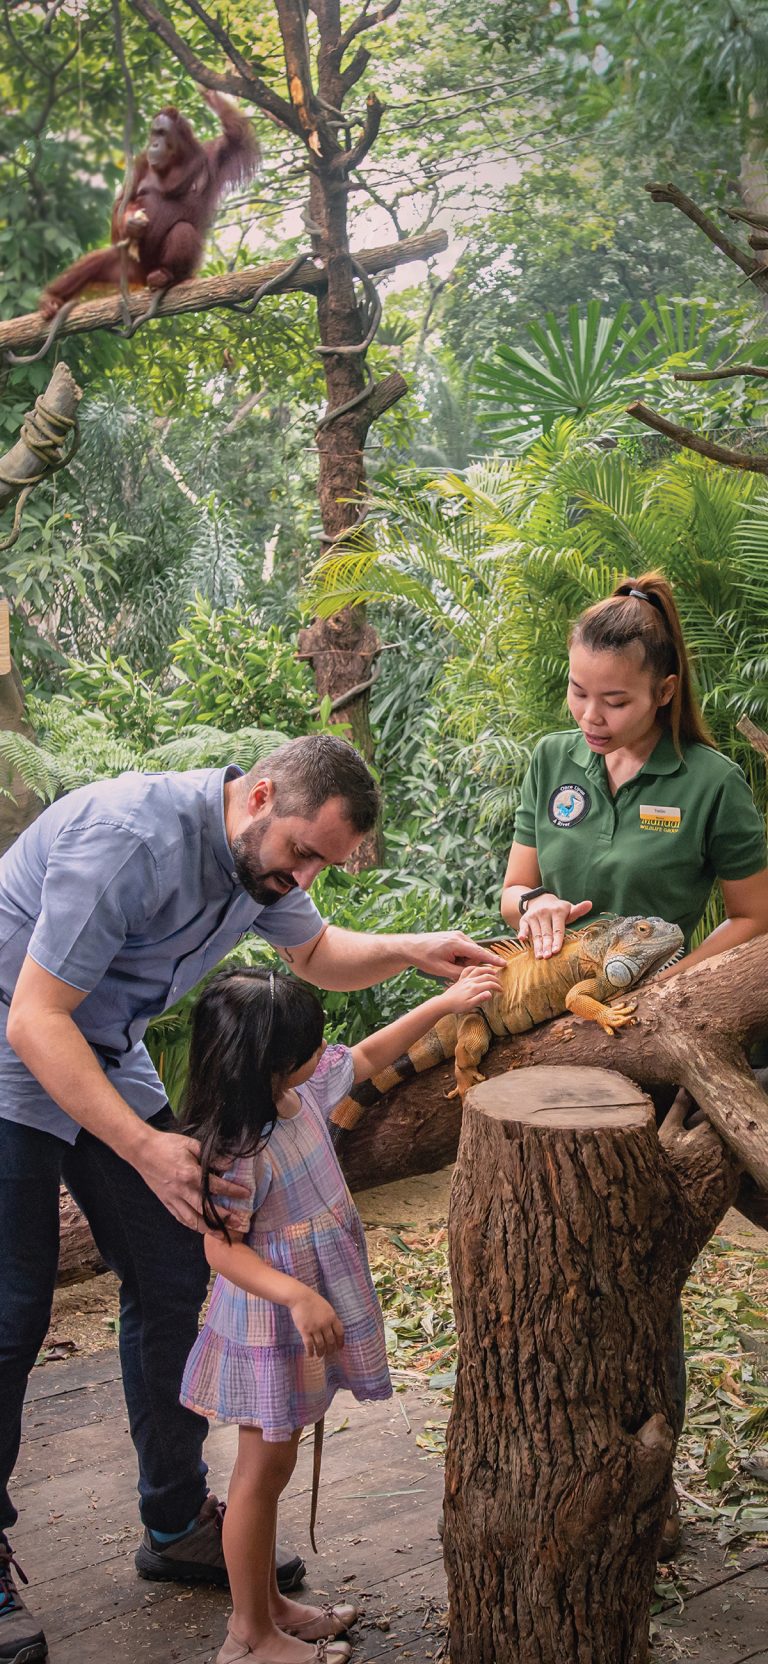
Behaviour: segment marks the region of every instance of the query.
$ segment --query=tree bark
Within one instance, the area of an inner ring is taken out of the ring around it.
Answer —
[[[707,1127],[660,1145],[651,1103],[623,1076],[602,1069],[537,1067],[485,1083],[469,1091],[450,1210],[449,1239],[459,1351],[458,1379],[447,1439],[444,1549],[450,1600],[451,1664],[645,1664],[648,1654],[648,1612],[672,1472],[674,1412],[669,1354],[677,1301],[691,1264],[737,1191],[738,1165]]]
[[[87,1220],[65,1188],[61,1186],[59,1210],[60,1232],[60,1247],[57,1277],[58,1286],[87,1280],[108,1270],[94,1242]]]
[[[768,1191],[768,1101],[748,1066],[745,1049],[768,1034],[768,936],[762,936],[665,981],[651,981],[639,991],[636,1023],[609,1037],[594,1024],[567,1016],[520,1035],[495,1041],[482,1064],[488,1077],[516,1067],[546,1063],[587,1064],[616,1069],[647,1090],[685,1086],[764,1191]],[[365,1112],[358,1127],[342,1139],[341,1156],[352,1189],[435,1169],[454,1158],[462,1118],[457,1102],[444,1098],[453,1085],[453,1065],[450,1061],[401,1084]]]
[[[32,488],[38,479],[58,468],[69,444],[69,434],[73,431],[81,392],[66,365],[59,363],[54,369],[44,393],[37,398],[33,412],[27,413],[19,440],[0,460],[0,510]],[[4,598],[0,604],[0,731],[19,733],[34,741],[35,735],[27,718],[22,682],[10,656],[8,608]],[[4,854],[19,833],[37,817],[43,806],[41,800],[25,783],[19,773],[2,768],[0,772],[0,782],[12,797],[0,796],[0,855]]]

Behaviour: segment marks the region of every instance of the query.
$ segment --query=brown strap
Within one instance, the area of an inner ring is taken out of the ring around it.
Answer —
[[[314,1424],[313,1463],[311,1501],[309,1533],[311,1546],[314,1553],[318,1553],[315,1535],[315,1528],[321,1470],[324,1430],[324,1417]]]

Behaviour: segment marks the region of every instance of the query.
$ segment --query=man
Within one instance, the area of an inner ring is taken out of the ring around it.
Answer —
[[[158,1579],[227,1581],[221,1546],[221,1506],[207,1492],[201,1451],[208,1424],[177,1402],[181,1376],[207,1285],[197,1143],[179,1134],[143,1041],[149,1018],[173,1004],[252,929],[274,947],[298,975],[328,989],[369,987],[409,966],[452,979],[464,963],[495,960],[460,933],[380,937],[346,931],[324,922],[306,893],[321,869],[347,861],[378,815],[378,793],[368,770],[351,746],[325,735],[291,740],[246,776],[236,767],[162,775],[128,775],[79,789],[47,809],[0,861],[0,1251],[4,1286],[0,1315],[0,1664],[31,1664],[47,1655],[44,1635],[14,1585],[8,1531],[18,1518],[6,1489],[18,1452],[26,1381],[48,1328],[58,1258],[58,1192],[62,1178],[86,1214],[103,1257],[121,1280],[120,1353],[131,1434],[137,1451],[143,1538],[135,1558],[140,1575]],[[297,1555],[282,1557],[281,1582],[290,1589],[304,1574]],[[235,1201],[245,1192],[221,1179],[214,1188]]]

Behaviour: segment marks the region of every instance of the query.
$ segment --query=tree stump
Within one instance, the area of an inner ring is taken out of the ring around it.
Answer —
[[[649,1608],[659,1541],[671,1482],[674,1435],[669,1359],[678,1298],[691,1265],[737,1191],[739,1166],[706,1123],[688,1132],[676,1113],[658,1135],[652,1104],[635,1084],[604,1069],[536,1066],[486,1081],[467,1096],[450,1212],[451,1267],[459,1344],[458,1380],[448,1431],[444,1547],[450,1599],[451,1664],[643,1664],[647,1657]]]
[[[88,1223],[74,1200],[62,1185],[60,1192],[59,1214],[60,1230],[60,1247],[57,1276],[57,1286],[88,1280],[105,1272],[107,1268],[96,1246]]]

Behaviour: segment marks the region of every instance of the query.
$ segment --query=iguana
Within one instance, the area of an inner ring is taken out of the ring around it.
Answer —
[[[635,986],[643,977],[662,967],[681,952],[684,938],[679,927],[657,917],[604,917],[578,930],[567,931],[561,950],[549,959],[535,959],[531,945],[513,938],[486,943],[503,961],[501,992],[476,1012],[446,1016],[392,1066],[336,1105],[330,1120],[339,1134],[356,1126],[364,1110],[414,1073],[424,1072],[453,1055],[455,1059],[456,1092],[463,1097],[472,1083],[484,1079],[478,1067],[494,1036],[524,1032],[565,1012],[597,1023],[610,1035],[630,1021],[637,1001],[624,1000],[611,1006],[606,1002]]]

